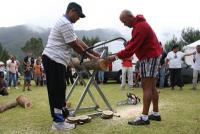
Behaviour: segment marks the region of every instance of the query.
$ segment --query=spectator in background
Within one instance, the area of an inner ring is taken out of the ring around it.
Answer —
[[[141,85],[141,81],[140,72],[140,63],[141,62],[137,61],[135,67],[135,86],[138,87]]]
[[[98,71],[98,78],[99,84],[102,83],[103,85],[104,79],[104,71]]]
[[[32,52],[28,51],[27,54],[26,58],[25,56],[24,59],[24,63],[23,61],[24,69],[26,67],[27,63],[28,62],[29,62],[31,70],[31,79],[33,79],[33,72],[34,62],[34,58],[32,56]]]
[[[42,71],[41,60],[40,59],[36,59],[36,63],[34,65],[34,77],[36,85],[36,86],[40,86],[38,85],[43,86],[41,85],[42,75]]]
[[[9,83],[9,69],[8,65],[10,64],[12,55],[11,54],[9,58],[6,62],[6,68],[7,74],[6,79]]]
[[[23,91],[25,91],[26,86],[27,88],[28,89],[26,90],[31,91],[30,87],[31,83],[31,67],[29,62],[27,62],[24,70],[24,84]]]
[[[20,75],[19,70],[20,63],[17,59],[15,55],[14,58],[17,64],[16,73],[16,85],[19,85],[21,83],[17,80],[19,79],[19,73]]]
[[[165,83],[165,71],[166,69],[165,64],[165,60],[167,56],[167,53],[163,50],[162,56],[160,61],[159,72],[159,88],[163,88]]]
[[[182,88],[184,85],[183,83],[181,69],[182,71],[182,58],[183,60],[184,56],[188,56],[192,54],[186,54],[180,51],[179,52],[179,47],[178,45],[174,45],[172,48],[172,52],[171,50],[167,55],[166,59],[166,63],[169,69],[170,73],[170,79],[171,85],[171,89],[174,90],[174,88],[176,85],[180,87],[180,90],[182,90]]]
[[[125,78],[128,78],[128,87],[131,89],[133,89],[133,74],[132,61],[132,57],[128,57],[130,58],[126,58],[122,59],[122,76],[121,89],[125,89],[127,79]]]
[[[15,60],[14,56],[11,57],[11,62],[8,63],[9,75],[9,87],[8,88],[9,90],[13,81],[13,87],[14,85],[15,89],[19,89],[17,86],[17,77],[16,79],[17,75],[16,76],[18,66],[16,61]]]
[[[0,95],[6,96],[10,93],[8,93],[7,85],[4,79],[4,72],[2,71],[0,71]]]
[[[72,74],[72,69],[70,65],[68,65],[66,69],[66,80],[68,85],[70,85],[70,81],[72,85],[74,82]]]
[[[194,63],[192,67],[193,67],[193,85],[192,89],[194,90],[198,89],[196,88],[197,84],[198,76],[200,72],[200,45],[197,45],[196,48],[195,52],[191,53],[192,56],[193,54],[193,61]]]
[[[4,62],[0,61],[0,71],[3,71],[4,73],[4,79],[6,82],[7,84],[7,73]]]

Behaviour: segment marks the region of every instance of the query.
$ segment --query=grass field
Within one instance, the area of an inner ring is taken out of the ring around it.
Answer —
[[[133,92],[141,98],[142,98],[142,92],[140,88],[136,88],[136,89],[132,91],[127,90],[120,90],[119,84],[111,84],[105,84],[100,86],[106,96],[114,109],[120,114],[121,114],[121,118],[115,117],[109,120],[103,120],[99,117],[94,118],[91,122],[83,125],[78,125],[76,129],[65,132],[63,131],[51,131],[51,121],[48,102],[47,93],[45,87],[35,87],[34,85],[31,87],[32,91],[28,91],[22,92],[22,89],[17,90],[11,87],[10,95],[7,97],[0,96],[0,103],[3,103],[15,101],[15,98],[19,95],[25,95],[33,104],[32,109],[24,109],[18,106],[3,113],[0,113],[0,134],[54,134],[52,133],[62,134],[66,133],[73,134],[200,134],[200,90],[194,91],[190,89],[192,85],[186,85],[182,91],[177,89],[173,91],[167,88],[161,90],[160,97],[160,112],[162,116],[162,122],[151,122],[151,125],[145,126],[133,126],[127,125],[127,121],[134,118],[139,115],[142,109],[142,103],[134,106],[115,106],[118,101],[126,99],[126,92]],[[74,108],[83,90],[83,86],[77,86],[70,100]],[[103,102],[93,87],[91,90],[95,95],[99,103],[100,107],[105,108],[105,106]],[[85,106],[91,106],[92,104],[90,98],[87,96],[83,104]]]

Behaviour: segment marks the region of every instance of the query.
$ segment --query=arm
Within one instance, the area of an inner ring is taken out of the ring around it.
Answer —
[[[85,49],[89,48],[83,41],[78,38],[77,39],[77,43],[79,44]],[[100,57],[100,54],[97,52],[93,50],[92,50],[89,52],[95,56]]]
[[[139,26],[135,29],[134,30],[133,35],[132,33],[132,38],[127,44],[127,45],[124,50],[121,50],[121,51],[117,53],[117,56],[121,59],[127,58],[132,56],[143,43],[148,34],[148,30],[145,26],[141,25]]]
[[[81,45],[76,41],[78,40],[68,43],[71,48],[78,53],[82,55],[83,55],[85,49],[81,46],[83,45]],[[86,56],[91,59],[97,59],[99,58],[95,56],[87,52],[86,51]]]
[[[191,53],[189,53],[184,55],[184,57],[187,56],[195,55],[197,53],[195,52]]]

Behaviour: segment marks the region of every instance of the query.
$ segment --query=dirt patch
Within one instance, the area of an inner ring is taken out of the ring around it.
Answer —
[[[142,105],[132,105],[128,106],[122,106],[117,108],[117,114],[121,116],[120,117],[124,119],[128,118],[135,117],[141,114],[142,109]]]

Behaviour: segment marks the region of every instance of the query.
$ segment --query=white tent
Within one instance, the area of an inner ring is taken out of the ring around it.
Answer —
[[[188,45],[183,47],[184,52],[187,53],[191,53],[195,51],[197,45],[200,45],[200,40],[199,40],[197,41],[196,41]],[[189,65],[193,65],[193,56],[186,56],[185,59],[186,63]]]

